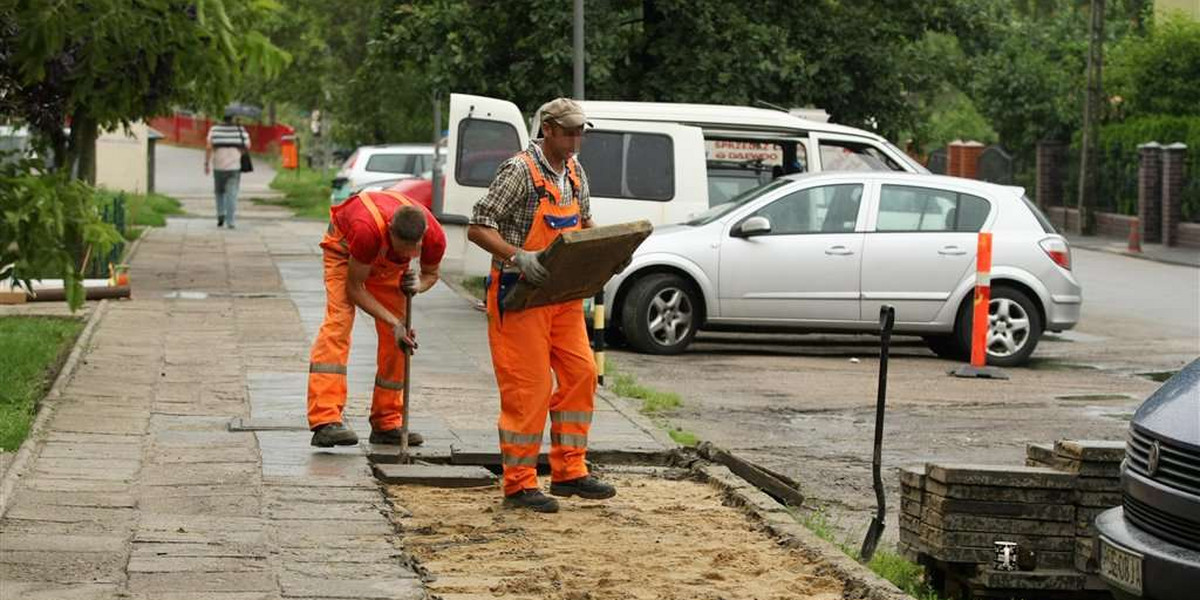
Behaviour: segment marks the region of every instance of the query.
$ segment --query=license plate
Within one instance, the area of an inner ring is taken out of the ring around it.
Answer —
[[[1130,592],[1141,595],[1142,591],[1143,563],[1143,557],[1139,554],[1123,550],[1102,537],[1100,537],[1100,573],[1103,578]]]

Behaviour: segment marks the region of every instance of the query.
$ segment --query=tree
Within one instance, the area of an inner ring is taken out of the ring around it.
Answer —
[[[828,110],[839,123],[874,126],[889,134],[908,124],[915,114],[905,92],[921,83],[921,76],[902,61],[905,46],[923,37],[928,29],[949,30],[977,26],[975,0],[933,0],[903,7],[884,0],[800,3],[783,0],[732,3],[725,0],[600,0],[588,3],[586,43],[589,99],[603,99],[750,104],[758,100],[785,105],[816,105]],[[437,2],[402,2],[389,14],[384,33],[393,63],[424,78],[430,90],[467,92],[506,98],[528,111],[554,96],[571,94],[571,9],[555,0],[513,0],[502,4],[449,0]]]
[[[239,1],[227,10],[225,0],[63,0],[50,4],[33,0],[6,0],[0,12],[0,115],[29,122],[55,156],[54,170],[65,169],[74,177],[94,182],[95,140],[99,131],[166,112],[176,103],[218,110],[228,101],[246,72],[272,77],[289,59],[252,25],[279,7],[270,0]],[[63,128],[70,123],[69,135]]]
[[[1163,114],[1170,115],[1200,114],[1200,24],[1181,17],[1169,17],[1162,22],[1153,24],[1144,35],[1131,35],[1116,43],[1111,51],[1106,86],[1111,97],[1118,100],[1123,113],[1131,115]]]

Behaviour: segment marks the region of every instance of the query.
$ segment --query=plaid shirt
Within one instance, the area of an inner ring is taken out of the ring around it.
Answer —
[[[526,238],[533,224],[539,201],[526,163],[518,154],[500,165],[486,195],[475,204],[470,223],[497,229],[505,241],[519,248],[523,246]],[[546,161],[540,146],[540,141],[532,141],[527,151],[532,153],[546,180],[559,184],[559,177]],[[590,197],[586,174],[576,161],[580,181],[579,202],[581,221],[590,219]],[[572,193],[568,175],[563,177],[561,206],[570,202]]]

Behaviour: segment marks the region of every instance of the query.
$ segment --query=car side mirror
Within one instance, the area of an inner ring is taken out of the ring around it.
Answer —
[[[748,237],[770,233],[772,228],[769,220],[763,216],[752,216],[739,224],[734,231],[734,235],[738,237]]]

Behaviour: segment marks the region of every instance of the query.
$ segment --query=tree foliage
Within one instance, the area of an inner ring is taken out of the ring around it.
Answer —
[[[68,303],[73,310],[83,303],[82,272],[83,256],[89,252],[94,256],[102,256],[122,238],[112,226],[102,222],[93,201],[94,190],[80,180],[71,180],[63,173],[44,173],[40,161],[25,159],[0,164],[0,281],[12,281],[23,285],[27,290],[31,279],[59,274],[63,280]]]
[[[52,3],[30,0],[6,0],[0,11],[0,115],[22,120],[34,127],[58,159],[53,168],[70,167],[73,175],[89,180],[94,178],[94,144],[98,131],[167,112],[176,103],[219,110],[228,101],[245,73],[255,73],[264,78],[276,75],[288,60],[253,24],[279,7],[271,0],[252,0],[227,4],[225,0],[62,0]],[[63,127],[70,122],[69,138]]]
[[[937,0],[902,6],[886,0],[795,2],[785,0],[733,3],[721,0],[600,0],[587,3],[587,97],[601,99],[750,104],[759,100],[786,106],[817,105],[829,111],[838,122],[876,127],[890,133],[908,124],[916,113],[906,93],[922,85],[924,76],[905,60],[904,48],[930,30],[970,30],[979,26],[975,0]],[[386,38],[393,62],[424,78],[430,90],[468,92],[510,99],[528,112],[551,97],[571,94],[572,13],[569,5],[551,0],[514,0],[502,3],[445,0],[399,3],[387,17]]]
[[[1200,115],[1200,23],[1176,15],[1150,26],[1144,35],[1131,35],[1117,42],[1111,50],[1107,84],[1110,95],[1120,98],[1120,106],[1125,114]]]

